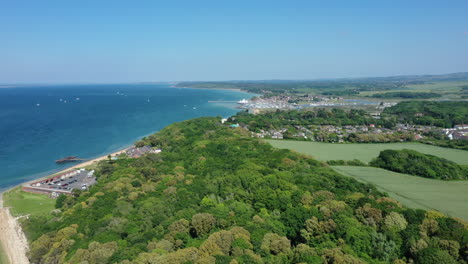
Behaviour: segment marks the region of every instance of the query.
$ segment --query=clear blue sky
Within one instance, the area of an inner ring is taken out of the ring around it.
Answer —
[[[0,0],[0,83],[128,82],[149,81],[263,79],[303,79],[445,73],[468,71],[468,1],[371,0],[367,1],[297,1],[225,0],[161,1],[46,1]]]

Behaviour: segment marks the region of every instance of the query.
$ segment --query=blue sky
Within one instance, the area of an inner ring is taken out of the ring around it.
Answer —
[[[0,0],[0,83],[107,83],[153,81],[267,79],[304,79],[446,73],[468,71],[468,1],[375,1],[274,1],[250,0],[222,1],[85,1],[12,1]]]

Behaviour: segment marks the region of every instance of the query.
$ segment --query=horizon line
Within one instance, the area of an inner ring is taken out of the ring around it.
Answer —
[[[117,82],[104,81],[88,82],[43,82],[8,82],[4,83],[0,82],[0,87],[5,86],[33,85],[101,85],[129,84],[164,84],[188,82],[247,82],[276,81],[315,81],[352,80],[381,78],[417,77],[438,76],[449,75],[464,74],[468,74],[468,71],[462,71],[458,72],[445,73],[433,74],[416,74],[396,75],[374,76],[349,77],[309,78],[281,78],[277,79],[273,78],[269,79],[235,79],[213,80],[189,80],[167,81],[139,81]]]

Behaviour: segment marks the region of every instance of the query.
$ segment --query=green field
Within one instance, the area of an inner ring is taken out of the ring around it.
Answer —
[[[0,245],[0,264],[8,264],[8,261],[5,255],[1,244]]]
[[[418,151],[422,153],[429,154],[450,160],[462,165],[468,165],[468,151],[445,148],[417,143],[393,143],[371,144],[363,144],[359,143],[349,144],[342,144],[324,143],[299,141],[277,140],[267,140],[271,145],[277,148],[294,150],[298,152],[313,156],[315,158],[322,161],[335,160],[350,160],[357,159],[367,163],[379,155],[380,151],[387,149],[392,149],[396,150],[405,149],[410,149]]]
[[[463,94],[462,87],[468,85],[468,81],[445,81],[443,82],[427,82],[423,84],[406,85],[406,87],[402,89],[387,90],[381,91],[366,91],[360,92],[359,96],[370,96],[377,93],[394,92],[432,92],[442,94],[442,98],[438,99],[458,99]]]
[[[363,182],[375,184],[381,191],[387,192],[389,196],[396,199],[408,207],[429,210],[437,210],[450,216],[463,218],[468,221],[468,181],[449,181],[435,180],[404,174],[397,173],[378,168],[370,167],[334,166],[332,167],[341,174],[355,178]]]
[[[36,194],[24,192],[18,187],[3,194],[4,206],[7,207],[11,207],[10,211],[12,215],[17,216],[25,215],[30,214],[34,215],[43,214],[47,214],[55,208],[55,199],[48,198],[47,195]]]
[[[464,86],[468,85],[468,81],[448,81],[446,82],[428,82],[423,84],[419,84],[407,85],[407,87],[413,91],[429,91],[433,92],[452,91],[450,92],[456,91],[460,91],[462,86]]]

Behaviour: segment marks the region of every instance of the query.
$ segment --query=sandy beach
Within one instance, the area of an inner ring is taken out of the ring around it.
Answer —
[[[121,150],[120,150],[94,159],[83,162],[80,163],[76,165],[65,169],[59,172],[53,174],[61,173],[72,169],[82,168],[83,167],[89,166],[99,161],[107,159],[110,154],[113,157],[117,155],[119,155],[127,151],[130,148],[126,148]]]
[[[94,164],[102,160],[106,160],[110,154],[113,157],[117,155],[119,155],[127,151],[130,148],[126,148],[121,150],[120,150],[94,159],[83,162],[81,162],[75,165],[49,175],[38,178],[33,179],[27,182],[25,182],[14,187],[10,188],[11,189],[15,188],[15,187],[29,184],[45,179],[49,178],[54,175],[61,174],[68,171],[75,169],[86,167]],[[7,192],[8,190],[4,191]]]
[[[25,235],[22,230],[17,218],[13,217],[10,212],[9,208],[3,207],[3,193],[0,193],[0,242],[5,253],[6,257],[10,264],[28,264],[29,260],[27,259],[26,254],[29,248],[27,240]]]

